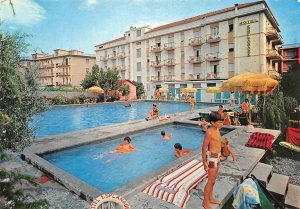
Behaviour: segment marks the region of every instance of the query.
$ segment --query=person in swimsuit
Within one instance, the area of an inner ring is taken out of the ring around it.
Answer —
[[[119,157],[120,155],[124,153],[128,153],[134,151],[135,149],[135,148],[131,143],[131,138],[127,136],[127,137],[124,138],[124,142],[116,147],[115,150],[107,152],[108,153],[104,153],[93,159],[95,159],[104,158],[105,156],[116,153],[116,155],[109,160],[105,161],[108,162],[110,162],[115,159]]]
[[[163,140],[170,140],[172,135],[173,134],[166,134],[165,131],[161,131],[161,134],[163,138]]]
[[[220,159],[219,159],[221,151],[221,135],[219,130],[223,125],[224,118],[217,112],[211,112],[209,116],[210,124],[211,122],[211,126],[206,132],[204,141],[202,147],[202,158],[204,166],[205,171],[207,171],[208,175],[208,180],[205,186],[204,191],[204,199],[202,205],[205,209],[212,209],[210,203],[215,204],[221,205],[220,201],[213,198],[213,188],[215,183],[219,168],[220,163]]]
[[[224,111],[224,125],[231,125],[231,120],[229,115],[227,111]]]
[[[233,151],[232,152],[232,148],[229,145],[229,143],[227,139],[228,138],[222,138],[221,141],[221,155],[220,159],[221,161],[225,161],[230,154],[232,156],[232,160],[229,162],[235,163],[236,161],[236,157]]]
[[[190,109],[191,113],[194,113],[195,106],[196,102],[194,96],[191,96],[190,102],[191,110]]]
[[[175,150],[174,155],[178,158],[182,157],[192,152],[192,150],[182,150],[182,145],[179,143],[178,143],[174,144],[174,146]]]
[[[159,117],[159,109],[158,109],[156,104],[153,104],[153,106],[151,110],[150,109],[149,114],[147,118],[144,119],[149,120],[155,119]]]
[[[202,132],[205,133],[207,131],[208,125],[204,117],[201,117],[199,121],[199,125],[202,129]]]

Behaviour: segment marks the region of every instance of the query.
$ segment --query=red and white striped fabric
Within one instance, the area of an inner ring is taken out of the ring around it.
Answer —
[[[142,192],[154,197],[161,199],[174,204],[182,208],[184,208],[190,196],[189,191],[202,181],[207,175],[206,171],[204,170],[203,163],[197,160],[193,159],[188,161],[180,166],[174,170],[164,175],[157,180],[154,181],[149,185],[142,190]]]

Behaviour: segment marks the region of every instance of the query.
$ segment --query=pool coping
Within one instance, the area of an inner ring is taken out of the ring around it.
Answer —
[[[215,106],[197,110],[192,114],[188,111],[174,114],[169,121],[161,123],[156,120],[150,121],[138,120],[90,129],[82,131],[74,132],[43,138],[43,140],[35,142],[33,145],[25,149],[22,154],[22,158],[40,169],[64,186],[84,199],[90,202],[103,193],[99,190],[86,183],[57,167],[40,157],[39,155],[71,148],[92,143],[108,141],[128,134],[134,134],[146,130],[166,125],[179,124],[197,126],[199,122],[190,120],[192,118],[200,116],[196,112],[216,110],[219,107]],[[140,190],[148,184],[163,174],[178,167],[181,164],[192,158],[196,158],[201,159],[201,148],[197,149],[191,154],[171,162],[164,166],[147,174],[124,186],[114,191],[113,193],[124,196],[126,198],[131,198],[136,196],[140,196]],[[248,167],[244,173],[236,178],[237,184],[248,175],[266,151],[250,147],[250,149],[256,149],[256,159],[251,160],[251,166]],[[236,129],[227,134],[226,137],[230,138],[230,136],[242,131],[244,130],[240,127],[234,127]],[[279,136],[280,132],[278,131],[273,131],[273,135],[275,135],[275,139]],[[267,133],[266,129],[256,129]],[[228,199],[228,193],[223,200]]]

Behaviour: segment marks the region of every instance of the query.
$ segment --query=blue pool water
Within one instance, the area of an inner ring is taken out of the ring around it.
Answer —
[[[172,125],[154,129],[130,136],[132,140],[132,144],[136,147],[136,151],[120,155],[117,159],[112,160],[115,154],[109,154],[102,158],[95,159],[102,154],[114,150],[117,145],[123,142],[123,138],[118,139],[102,143],[86,145],[84,146],[49,154],[42,156],[46,160],[69,173],[103,192],[109,193],[145,175],[150,172],[155,170],[175,160],[173,144],[177,143],[181,143],[184,149],[189,149],[194,150],[202,146],[204,135],[198,127],[192,127],[177,125]],[[172,133],[173,135],[171,140],[167,141],[162,140],[160,133],[161,129],[168,133]]]
[[[49,110],[37,115],[33,119],[33,126],[36,130],[36,138],[52,135],[82,130],[99,126],[104,126],[140,119],[147,117],[148,113],[152,106],[152,102],[134,102],[130,108],[122,106],[125,103],[115,103],[95,105],[90,105],[87,107],[83,105],[79,106],[54,107]],[[160,110],[160,115],[177,113],[190,110],[190,106],[189,103],[165,103],[157,103]],[[195,108],[197,109],[207,107],[207,104],[197,104]]]

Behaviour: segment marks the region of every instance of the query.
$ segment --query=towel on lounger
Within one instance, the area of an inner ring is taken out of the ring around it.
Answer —
[[[174,170],[162,176],[157,180],[154,181],[142,190],[142,192],[154,197],[161,199],[174,204],[182,208],[184,208],[190,196],[189,191],[202,181],[207,175],[206,171],[204,170],[203,163],[197,160],[193,159],[183,164]]]

